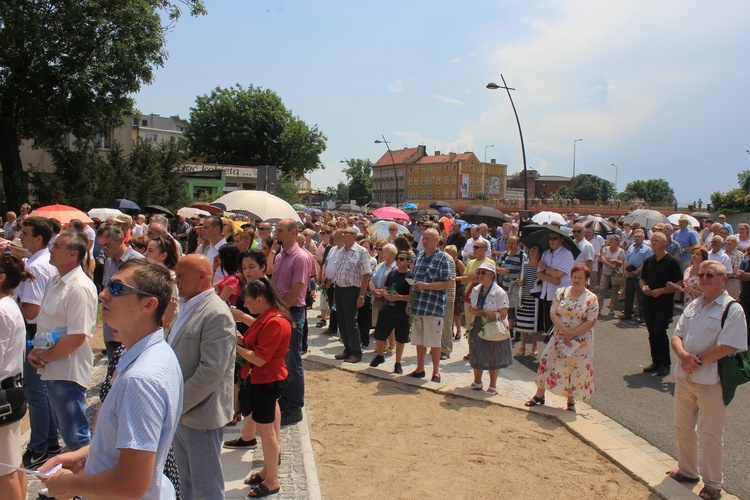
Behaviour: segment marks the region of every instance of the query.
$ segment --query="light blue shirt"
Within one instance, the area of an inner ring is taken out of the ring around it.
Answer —
[[[625,259],[625,264],[634,266],[637,270],[642,265],[646,258],[652,255],[652,250],[644,241],[639,248],[636,248],[635,243],[634,243],[628,248]],[[634,277],[640,278],[640,273]]]
[[[121,448],[156,452],[156,457],[151,484],[143,498],[156,499],[175,498],[174,486],[162,473],[182,411],[183,378],[179,363],[171,347],[164,341],[162,328],[140,340],[124,352],[117,366],[119,374],[101,406],[84,473],[95,474],[114,468],[118,462]]]

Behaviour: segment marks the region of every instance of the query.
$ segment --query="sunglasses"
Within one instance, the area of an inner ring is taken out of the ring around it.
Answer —
[[[476,249],[487,249],[484,246],[480,245],[474,245],[473,248]]]
[[[407,261],[408,259],[409,258],[401,257],[397,257],[396,260],[399,261]]]
[[[704,273],[699,273],[698,276],[701,279],[705,279],[710,280],[714,278],[716,276],[721,276],[724,274]]]
[[[257,229],[261,230],[271,230],[271,228],[269,227],[261,227]]]
[[[476,273],[477,275],[494,274],[489,271],[485,270],[477,270]]]
[[[548,240],[551,241],[559,241],[562,239],[558,237],[549,237]]]
[[[572,230],[572,233],[581,233],[584,231],[582,230]]]
[[[162,299],[155,295],[136,288],[121,282],[117,281],[112,281],[106,288],[112,296],[118,297],[124,295],[131,294],[135,294]]]

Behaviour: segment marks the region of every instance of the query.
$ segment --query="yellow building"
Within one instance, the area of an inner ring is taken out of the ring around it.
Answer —
[[[487,200],[506,197],[507,165],[498,164],[493,160],[489,163],[480,162],[473,152],[458,154],[454,153],[442,154],[437,150],[434,155],[421,157],[414,163],[406,166],[405,185],[406,199],[423,207],[436,200],[453,201],[452,206],[461,205],[462,199],[468,205],[470,200],[486,197]]]

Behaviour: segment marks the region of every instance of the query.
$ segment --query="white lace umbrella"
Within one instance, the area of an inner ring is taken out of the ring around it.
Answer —
[[[215,200],[212,204],[220,204],[226,207],[226,211],[243,210],[257,215],[261,220],[271,222],[277,222],[282,219],[291,219],[301,223],[299,216],[293,207],[288,203],[282,199],[263,191],[247,190],[236,190],[225,195]]]
[[[192,207],[182,207],[177,211],[177,215],[184,216],[187,220],[195,216],[202,217],[207,217],[212,215],[207,211]]]
[[[548,224],[554,221],[558,221],[561,225],[566,223],[565,219],[559,213],[548,211],[543,211],[536,214],[532,217],[532,221],[538,224]]]
[[[116,217],[123,214],[119,209],[109,208],[94,208],[88,211],[88,216],[93,219],[95,218],[105,222],[109,217]]]

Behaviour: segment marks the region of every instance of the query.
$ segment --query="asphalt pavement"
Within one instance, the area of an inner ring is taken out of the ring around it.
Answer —
[[[673,398],[675,379],[673,375],[663,377],[642,373],[642,368],[651,363],[646,326],[633,321],[621,321],[611,316],[601,316],[595,327],[595,394],[588,403],[592,407],[616,421],[660,450],[676,459],[677,455],[673,426]],[[747,445],[750,441],[750,386],[741,386],[727,410],[724,440],[724,460],[725,490],[741,498],[750,499],[750,476],[747,472]],[[529,358],[524,358],[523,364],[532,370],[536,370],[536,363]],[[680,312],[679,308],[669,330],[670,338]],[[677,361],[673,354],[673,365]]]

